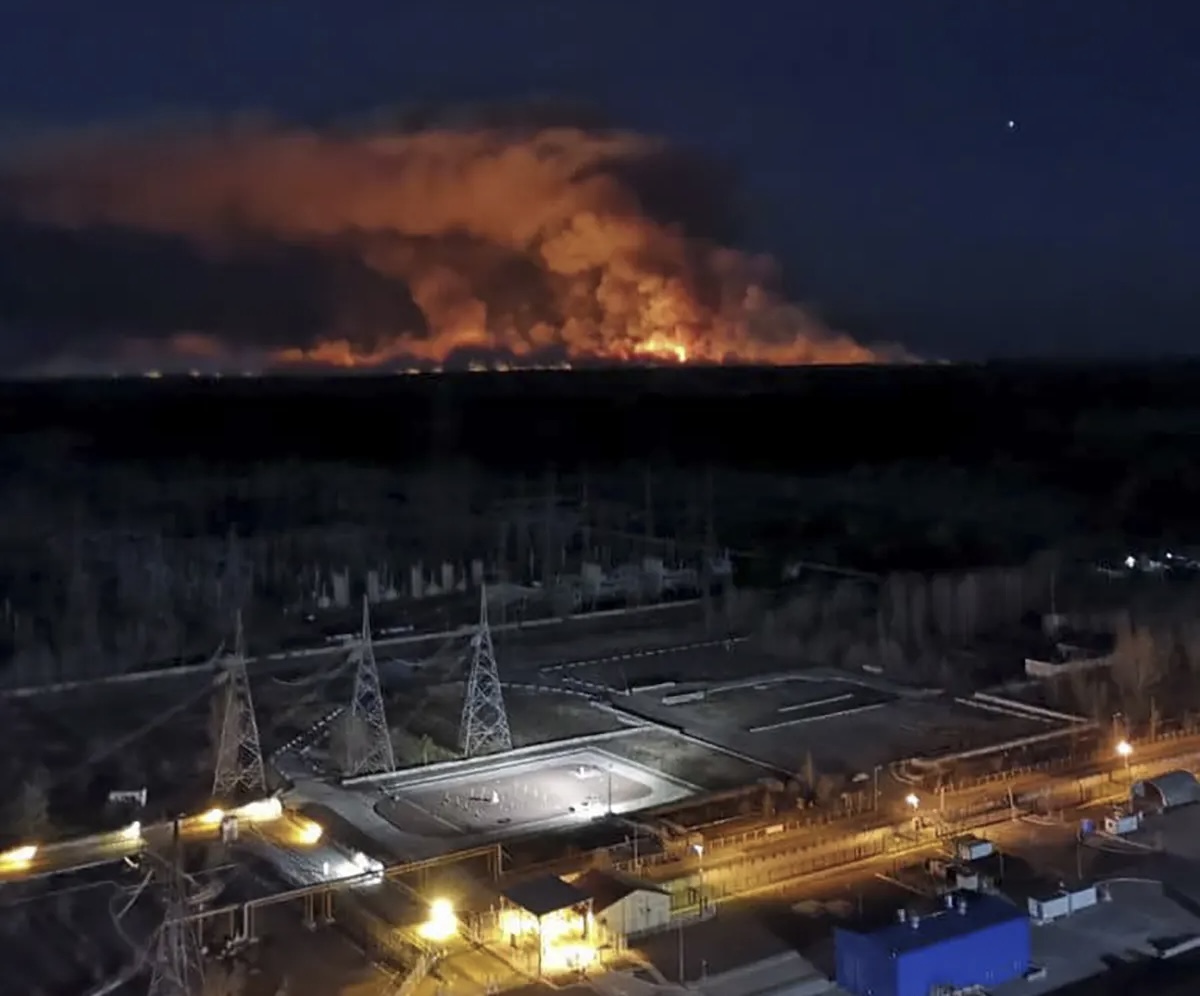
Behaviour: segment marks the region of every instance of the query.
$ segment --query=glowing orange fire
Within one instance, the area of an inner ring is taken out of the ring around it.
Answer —
[[[41,224],[62,228],[122,228],[190,241],[207,260],[283,246],[305,262],[304,279],[329,272],[306,302],[307,331],[290,341],[238,323],[235,330],[186,332],[169,340],[173,357],[207,368],[245,369],[238,357],[263,356],[270,367],[430,367],[469,357],[472,363],[527,364],[635,360],[675,363],[836,364],[890,361],[901,353],[861,345],[775,294],[771,261],[688,236],[684,226],[646,214],[636,176],[664,168],[683,169],[656,138],[575,128],[436,127],[423,131],[322,133],[243,123],[200,129],[94,132],[36,147],[0,165],[0,180],[21,194],[18,211]],[[232,291],[223,312],[256,314]]]
[[[633,347],[633,354],[637,356],[654,359],[672,359],[682,364],[689,361],[689,349],[683,342],[668,337],[660,333],[655,333],[647,340],[637,343]]]

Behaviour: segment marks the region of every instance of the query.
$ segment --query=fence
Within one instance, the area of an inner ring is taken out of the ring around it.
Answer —
[[[420,955],[403,980],[395,991],[395,996],[410,996],[425,979],[436,963],[437,959],[432,953],[425,952]]]
[[[741,895],[790,885],[802,877],[892,855],[898,859],[905,853],[929,847],[1010,818],[1014,809],[1053,812],[1112,800],[1127,793],[1130,775],[1122,767],[1041,786],[1029,793],[1005,792],[932,814],[919,832],[904,833],[891,826],[857,830],[848,841],[844,835],[831,842],[828,833],[822,838],[781,837],[779,848],[752,852],[738,860],[704,868],[699,863],[663,883],[671,889],[674,909],[682,911],[697,904],[702,896],[714,904]],[[1182,760],[1177,754],[1144,763],[1146,775]],[[1175,735],[1163,739],[1182,739]]]
[[[406,974],[406,981],[422,963],[432,957],[430,953],[419,947],[406,937],[404,932],[364,907],[352,893],[344,891],[337,895],[335,917],[338,927],[343,931],[374,961],[396,969]],[[428,972],[430,964],[425,964],[423,971]]]
[[[704,851],[718,851],[724,848],[741,848],[779,833],[791,834],[806,830],[819,833],[836,825],[842,832],[853,830],[856,824],[864,828],[882,825],[876,813],[860,805],[860,793],[848,797],[840,810],[798,815],[767,822],[764,818],[756,828],[704,839]],[[976,776],[943,781],[936,791],[951,795],[970,792],[988,786],[1009,784],[1050,774],[1078,771],[1082,777],[1116,770],[1119,760],[1111,750],[1100,748],[1081,753],[1071,753],[1046,759],[1040,762]],[[1158,760],[1162,752],[1152,748],[1200,736],[1200,725],[1186,719],[1175,726],[1138,740],[1138,753],[1151,753],[1144,760],[1151,762]]]
[[[937,810],[940,825],[953,825],[1009,809],[1015,803],[1027,809],[1041,800],[1044,806],[1075,806],[1095,798],[1094,787],[1105,784],[1111,797],[1113,785],[1128,777],[1119,757],[1103,749],[1053,758],[1037,763],[943,783],[938,791],[942,799],[994,787],[996,794]],[[703,838],[704,861],[735,851],[770,849],[771,838],[780,838],[780,851],[803,851],[824,846],[832,834],[844,839],[850,835],[879,832],[893,823],[894,813],[845,810],[799,813],[771,820],[761,819],[758,826],[728,834]],[[640,856],[636,863],[628,859],[627,845],[621,844],[520,869],[522,876],[536,871],[561,872],[589,866],[612,867],[664,882],[694,877],[701,862],[683,840],[678,847]],[[1198,736],[1200,729],[1189,721],[1138,741],[1136,766],[1140,773],[1153,765],[1184,759],[1183,742]],[[1074,778],[1056,785],[1046,786],[1045,776],[1073,774]]]

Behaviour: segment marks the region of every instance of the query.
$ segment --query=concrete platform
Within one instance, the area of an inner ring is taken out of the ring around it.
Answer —
[[[874,683],[814,671],[754,678],[695,689],[696,699],[687,699],[687,687],[635,694],[613,702],[638,717],[665,724],[672,724],[708,742],[781,771],[798,772],[810,752],[820,773],[850,777],[900,759],[974,748],[1047,731],[1044,723],[972,708],[940,695],[900,695]]]
[[[450,774],[403,786],[376,805],[376,811],[405,832],[431,839],[480,840],[538,829],[570,827],[611,812],[622,814],[664,804],[700,791],[696,787],[595,748],[583,748],[547,758],[504,764],[466,775]]]
[[[477,847],[537,831],[569,829],[606,815],[610,810],[621,815],[668,804],[699,792],[699,787],[605,751],[601,745],[547,746],[532,752],[414,770],[391,777],[344,787],[313,780],[299,781],[287,798],[321,823],[321,811],[332,814],[354,829],[348,836],[342,828],[326,827],[341,842],[388,863],[423,860],[455,851]]]
[[[1046,969],[1046,978],[1034,981],[1018,980],[992,989],[995,996],[1040,996],[1064,986],[1108,971],[1113,963],[1159,958],[1164,946],[1200,937],[1200,919],[1165,896],[1160,883],[1127,881],[1109,885],[1112,899],[1051,924],[1033,927],[1033,963]]]

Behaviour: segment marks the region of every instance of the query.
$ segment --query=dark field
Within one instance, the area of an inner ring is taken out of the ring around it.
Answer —
[[[370,586],[402,596],[379,609],[388,626],[429,617],[403,600],[421,572],[427,587],[442,571],[551,587],[589,561],[611,572],[651,556],[699,576],[709,554],[728,549],[739,587],[774,587],[800,567],[883,574],[1024,565],[1049,550],[1067,566],[1193,540],[1200,532],[1200,476],[1193,459],[1200,422],[1200,365],[1133,366],[1026,365],[776,369],[663,369],[322,379],[177,379],[10,383],[0,393],[0,650],[6,684],[35,684],[210,654],[240,608],[259,647],[304,645],[343,619]],[[562,612],[555,595],[530,612]]]
[[[1200,482],[1187,457],[1200,424],[1200,365],[1020,365],[767,369],[665,369],[309,379],[181,379],[9,384],[3,391],[0,414],[7,469],[86,473],[108,463],[140,465],[163,475],[205,465],[230,472],[251,462],[330,462],[393,470],[452,459],[468,461],[485,473],[541,475],[550,465],[564,473],[652,460],[666,469],[692,466],[803,477],[849,473],[848,486],[860,493],[910,474],[964,476],[989,492],[1039,491],[1089,513],[1085,526],[1134,529],[1167,519],[1181,527],[1196,523],[1194,493]],[[214,514],[252,526],[254,502],[239,494]]]

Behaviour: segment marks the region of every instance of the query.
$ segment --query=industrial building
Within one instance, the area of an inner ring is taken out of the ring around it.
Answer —
[[[1043,924],[1062,919],[1082,910],[1093,907],[1099,902],[1100,894],[1095,883],[1076,884],[1058,883],[1047,883],[1040,887],[1036,886],[1028,890],[1026,898],[1030,918],[1034,923]]]
[[[836,928],[835,933],[836,982],[853,996],[925,996],[962,990],[974,986],[994,986],[1022,977],[1031,967],[1031,929],[1026,912],[998,896],[962,892],[946,895],[941,907],[926,915],[901,909],[891,923],[877,929]]]
[[[1131,798],[1136,810],[1162,813],[1170,809],[1200,801],[1200,784],[1192,772],[1184,770],[1173,770],[1151,778],[1137,781],[1132,785]]]
[[[664,929],[671,924],[671,894],[658,884],[610,870],[592,869],[570,883],[577,889],[591,899],[591,906],[597,926],[601,928],[608,942],[621,946],[627,939]]]
[[[501,905],[497,926],[501,941],[507,941],[512,955],[522,952],[532,956],[530,967],[536,966],[537,977],[564,970],[585,968],[595,962],[597,951],[592,929],[593,919],[591,899],[584,891],[556,876],[548,874],[508,886],[501,892]]]

